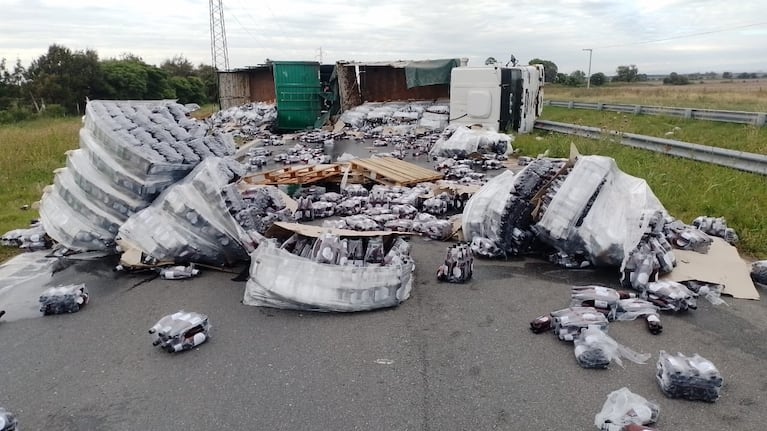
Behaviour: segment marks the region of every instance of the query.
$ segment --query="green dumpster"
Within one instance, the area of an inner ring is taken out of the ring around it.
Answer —
[[[321,65],[317,62],[297,61],[276,61],[272,63],[274,76],[276,100],[278,113],[277,123],[278,129],[286,131],[294,131],[313,127],[321,112],[322,104],[319,69]]]

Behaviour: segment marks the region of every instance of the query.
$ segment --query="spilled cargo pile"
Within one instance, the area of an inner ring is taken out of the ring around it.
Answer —
[[[104,250],[112,249],[119,228],[129,217],[147,206],[166,188],[185,176],[203,159],[212,156],[224,157],[234,154],[234,145],[230,136],[218,134],[208,135],[208,125],[190,118],[185,107],[170,101],[136,102],[130,101],[91,101],[87,104],[84,125],[80,132],[80,148],[69,153],[66,167],[57,171],[54,183],[43,195],[40,208],[41,221],[47,234],[59,243],[73,251]]]
[[[243,302],[247,305],[314,311],[349,312],[396,306],[408,298],[413,285],[412,275],[415,265],[410,255],[410,245],[401,238],[388,232],[368,232],[364,234],[347,230],[314,228],[278,223],[275,228],[279,227],[283,238],[288,235],[281,243],[274,239],[263,242],[251,255],[250,277],[247,282]]]
[[[248,139],[263,137],[271,137],[270,129],[273,127],[277,119],[277,109],[275,104],[259,102],[229,108],[216,112],[205,121],[211,129],[217,131],[224,133],[230,133],[236,136]]]

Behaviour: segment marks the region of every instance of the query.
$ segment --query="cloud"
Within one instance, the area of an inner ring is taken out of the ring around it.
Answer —
[[[537,57],[554,61],[563,73],[588,67],[588,55],[582,48],[594,48],[592,72],[602,71],[610,76],[620,64],[636,64],[643,73],[686,72],[733,69],[735,63],[745,70],[762,69],[766,50],[762,49],[767,23],[740,29],[767,17],[767,5],[757,0],[724,3],[712,0],[583,0],[517,1],[477,0],[473,2],[450,2],[429,0],[281,1],[225,0],[224,10],[231,67],[242,67],[261,63],[267,58],[285,60],[319,60],[320,47],[325,63],[341,59],[362,61],[454,57],[469,57],[471,64],[481,64],[489,55],[503,60],[513,53],[522,62]],[[0,57],[21,58],[24,64],[43,54],[51,43],[60,43],[74,50],[95,49],[103,59],[131,52],[154,64],[181,53],[195,63],[210,63],[209,3],[202,0],[137,0],[129,4],[110,0],[28,1],[0,0]]]

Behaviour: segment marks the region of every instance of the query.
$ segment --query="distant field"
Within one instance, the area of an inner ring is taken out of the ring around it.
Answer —
[[[696,81],[688,85],[681,86],[665,85],[658,81],[630,84],[610,84],[598,87],[594,86],[588,89],[584,87],[569,87],[552,84],[545,85],[545,98],[552,100],[579,101],[597,103],[612,103],[637,104],[658,106],[681,107],[767,112],[767,79],[720,81]]]

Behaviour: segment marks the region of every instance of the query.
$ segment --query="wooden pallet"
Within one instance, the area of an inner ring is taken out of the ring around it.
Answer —
[[[338,164],[321,164],[314,165],[290,166],[266,172],[262,174],[257,174],[248,178],[248,182],[256,184],[282,185],[293,184],[310,184],[331,179],[335,177],[343,175],[344,170],[342,165]]]
[[[443,174],[393,157],[377,157],[366,159],[355,159],[350,162],[353,171],[356,171],[366,178],[386,185],[401,186],[411,186],[419,183],[438,180],[443,178]]]

